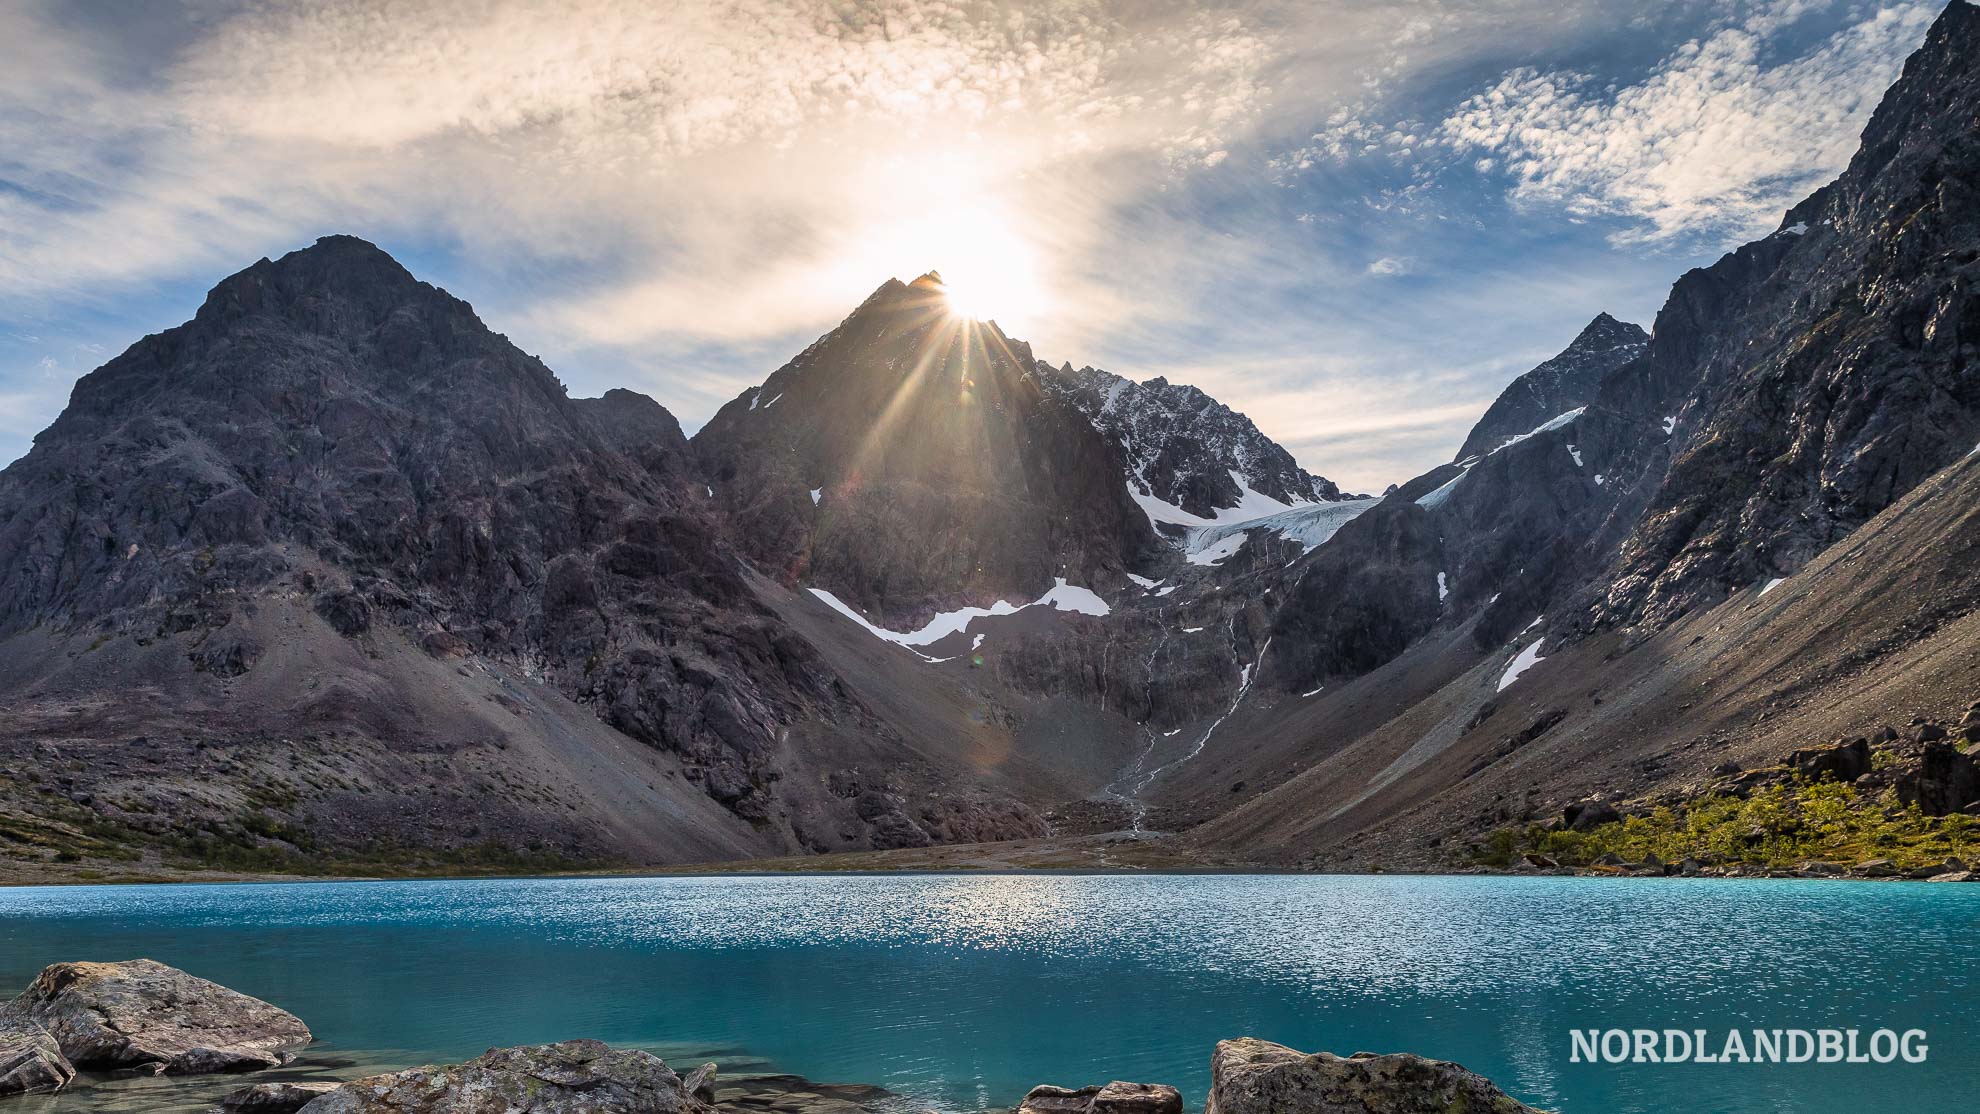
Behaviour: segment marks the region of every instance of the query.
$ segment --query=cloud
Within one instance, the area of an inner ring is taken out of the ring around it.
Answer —
[[[1645,236],[1696,227],[1716,195],[1758,213],[1807,166],[1837,163],[1883,70],[1917,34],[1916,3],[1864,18],[1805,51],[1781,47],[1799,17],[1791,0],[1677,32],[1608,1],[1066,0],[1048,5],[978,0],[380,1],[148,7],[141,22],[26,0],[0,9],[0,330],[61,339],[0,352],[0,453],[54,412],[69,378],[139,335],[182,321],[217,277],[335,230],[367,235],[466,299],[584,394],[622,385],[650,391],[692,427],[840,318],[882,280],[974,260],[1024,295],[998,317],[1042,354],[1133,374],[1193,377],[1332,475],[1394,480],[1440,458],[1505,378],[1538,360],[1531,336],[1569,336],[1598,308],[1648,312],[1676,264],[1621,256],[1594,231],[1560,254],[1452,211],[1449,170],[1530,210],[1620,217]],[[1625,30],[1652,70],[1609,90],[1602,77]],[[45,389],[37,362],[46,349],[63,365]],[[1527,273],[1559,268],[1544,290]]]
[[[1509,180],[1508,196],[1520,205],[1554,208],[1573,219],[1618,218],[1624,223],[1612,236],[1620,244],[1689,242],[1725,246],[1768,232],[1784,210],[1843,169],[1873,108],[1938,12],[1937,4],[1920,0],[1884,6],[1855,5],[1845,25],[1799,50],[1793,32],[1806,16],[1833,7],[1831,0],[1772,0],[1715,22],[1667,52],[1639,81],[1620,83],[1600,72],[1519,66],[1438,117],[1384,118],[1379,95],[1341,106],[1305,141],[1275,156],[1270,165],[1283,183],[1323,165],[1375,160],[1408,167],[1410,181],[1396,196],[1412,207],[1454,168]]]
[[[1514,182],[1511,193],[1519,200],[1557,204],[1576,216],[1619,216],[1633,220],[1623,239],[1656,241],[1689,234],[1736,241],[1768,231],[1786,208],[1840,171],[1854,150],[1861,126],[1937,13],[1932,4],[1912,3],[1883,8],[1836,33],[1806,53],[1770,65],[1768,34],[1788,25],[1805,5],[1773,5],[1741,24],[1684,44],[1642,82],[1614,91],[1587,74],[1519,69],[1457,107],[1438,129],[1437,140],[1455,150],[1499,160]]]

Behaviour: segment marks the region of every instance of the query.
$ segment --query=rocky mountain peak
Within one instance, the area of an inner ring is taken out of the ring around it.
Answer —
[[[1614,370],[1645,354],[1651,337],[1638,325],[1620,321],[1604,311],[1591,320],[1562,352],[1520,376],[1505,388],[1470,432],[1454,459],[1460,461],[1483,455],[1558,416],[1595,400],[1604,379]]]
[[[1058,369],[1042,361],[1036,367],[1046,390],[1064,397],[1121,446],[1127,467],[1124,483],[1153,515],[1172,524],[1186,517],[1210,520],[1247,502],[1247,491],[1284,505],[1338,500],[1344,498],[1335,483],[1302,470],[1290,453],[1262,433],[1251,420],[1194,386],[1172,383],[1160,376],[1139,383],[1090,366],[1074,371],[1068,362]]]
[[[719,503],[741,526],[739,542],[756,561],[792,581],[818,586],[893,622],[970,603],[1040,595],[1059,575],[1088,587],[1118,583],[1155,542],[1147,522],[1119,486],[1102,479],[1121,474],[1117,450],[1074,409],[1039,387],[1028,345],[1005,337],[993,324],[957,318],[933,287],[940,280],[932,272],[910,284],[892,282],[804,352],[722,408],[694,438],[695,451]]]

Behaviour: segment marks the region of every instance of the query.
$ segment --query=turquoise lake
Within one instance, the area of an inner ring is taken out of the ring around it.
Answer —
[[[490,1047],[584,1037],[822,1080],[879,1084],[938,1110],[1008,1108],[1034,1083],[1173,1082],[1200,1108],[1215,1040],[1249,1034],[1313,1051],[1409,1051],[1465,1063],[1529,1103],[1570,1112],[1844,1112],[1964,1110],[1980,1089],[1980,886],[1666,879],[1276,876],[891,875],[569,879],[0,889],[0,987],[19,988],[50,961],[151,957],[277,1003],[303,1017],[320,1039],[305,1061],[342,1071],[469,1058]],[[1572,1028],[1923,1028],[1931,1050],[1924,1064],[1570,1064]],[[7,1101],[17,1111],[196,1108],[238,1081],[102,1082],[56,1097]]]

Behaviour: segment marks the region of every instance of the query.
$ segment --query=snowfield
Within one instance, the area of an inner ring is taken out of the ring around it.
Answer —
[[[1497,691],[1502,692],[1512,685],[1525,672],[1544,660],[1539,654],[1545,640],[1541,638],[1536,640],[1520,652],[1509,664],[1498,682]]]
[[[914,648],[932,644],[954,634],[965,631],[974,620],[986,617],[1011,615],[1027,608],[1042,606],[1056,610],[1098,617],[1108,615],[1111,609],[1105,601],[1090,589],[1070,584],[1063,577],[1055,579],[1055,586],[1035,601],[1017,606],[1001,599],[988,608],[970,607],[939,613],[920,629],[908,632],[893,631],[873,623],[855,609],[825,589],[812,587],[809,592],[841,614],[857,623],[875,637],[911,649],[926,660],[935,661],[949,660],[929,658]],[[971,649],[980,647],[982,637],[979,633]]]

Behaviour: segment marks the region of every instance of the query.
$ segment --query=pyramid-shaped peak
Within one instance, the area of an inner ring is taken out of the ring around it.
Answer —
[[[1612,347],[1621,344],[1638,344],[1648,341],[1648,334],[1641,326],[1620,320],[1605,311],[1599,313],[1577,336],[1571,347],[1587,347],[1593,345]]]

